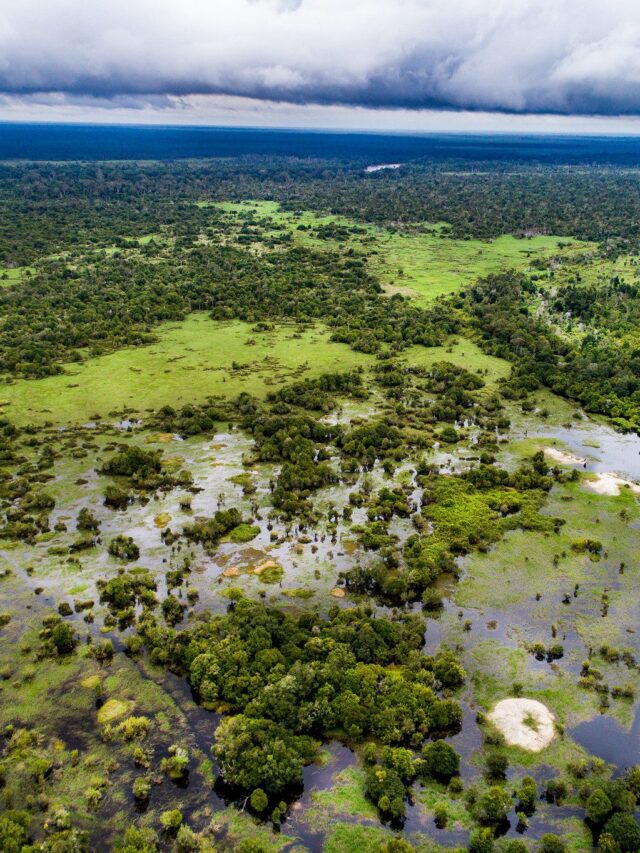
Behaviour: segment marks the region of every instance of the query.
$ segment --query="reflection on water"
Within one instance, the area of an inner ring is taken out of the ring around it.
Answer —
[[[548,431],[530,432],[530,437],[553,438],[563,442],[575,454],[587,460],[586,470],[598,473],[612,472],[634,480],[640,480],[640,436],[633,434],[625,434],[619,433],[609,427],[587,420],[573,427],[556,427]]]
[[[618,775],[627,768],[640,762],[640,709],[637,709],[633,724],[629,730],[625,730],[613,717],[606,715],[599,716],[589,721],[579,724],[570,733],[574,740],[582,746],[590,753],[615,766]]]

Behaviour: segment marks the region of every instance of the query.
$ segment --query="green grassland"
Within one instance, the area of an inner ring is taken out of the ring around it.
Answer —
[[[31,267],[12,267],[4,268],[0,267],[0,286],[8,286],[22,283],[27,278],[35,273],[35,268]]]
[[[583,255],[591,248],[588,244],[555,236],[537,235],[523,238],[505,234],[492,241],[454,239],[447,235],[446,223],[430,224],[403,231],[361,224],[340,216],[320,216],[310,212],[293,213],[281,210],[277,202],[245,202],[213,205],[243,222],[259,222],[269,230],[290,232],[294,240],[317,248],[342,242],[364,251],[368,258],[371,271],[377,276],[389,292],[400,292],[421,304],[427,304],[438,296],[454,292],[478,278],[508,268],[528,271],[534,261],[561,254],[569,259],[578,253]],[[348,236],[331,239],[319,239],[317,228],[332,226],[353,231]],[[209,203],[201,202],[200,207],[206,207]]]
[[[136,412],[168,403],[176,405],[203,401],[209,395],[234,396],[244,391],[263,397],[268,390],[304,376],[311,377],[327,371],[344,370],[371,362],[371,357],[355,352],[346,345],[330,342],[327,330],[314,328],[298,333],[295,326],[279,326],[271,332],[255,334],[249,324],[237,322],[216,322],[201,314],[192,314],[181,324],[168,324],[159,330],[157,343],[142,347],[125,349],[69,367],[65,374],[38,380],[20,380],[1,389],[0,394],[3,410],[18,424],[52,421],[56,423],[83,423],[96,414],[103,416],[126,407]]]
[[[195,313],[179,324],[167,324],[158,330],[156,343],[141,347],[123,349],[79,364],[69,365],[64,374],[37,380],[20,379],[0,389],[1,409],[18,425],[29,423],[84,423],[96,415],[104,417],[113,411],[128,409],[139,414],[166,404],[176,405],[201,402],[209,396],[233,397],[243,391],[261,397],[285,383],[327,372],[370,366],[375,362],[372,356],[354,351],[346,345],[331,341],[329,332],[320,325],[300,332],[295,326],[277,326],[271,331],[256,333],[247,323],[213,321],[206,314]],[[426,366],[444,359],[481,374],[490,387],[509,374],[510,367],[505,361],[484,354],[473,342],[458,338],[445,347],[412,347],[402,355],[407,364]]]

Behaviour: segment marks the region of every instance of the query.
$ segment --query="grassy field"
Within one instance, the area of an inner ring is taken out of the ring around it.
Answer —
[[[25,278],[35,273],[35,269],[32,267],[14,267],[4,268],[0,267],[0,286],[3,286],[19,284],[23,282]]]
[[[317,328],[298,335],[294,326],[279,326],[272,332],[253,334],[249,324],[237,322],[216,322],[201,314],[192,314],[181,324],[168,324],[158,330],[158,342],[149,346],[125,349],[69,367],[65,374],[38,380],[19,380],[0,389],[2,409],[16,424],[52,422],[57,423],[83,423],[96,414],[103,416],[126,407],[138,412],[168,403],[175,405],[201,401],[210,395],[234,396],[243,391],[263,397],[269,389],[304,376],[314,376],[326,371],[343,370],[370,363],[372,357],[354,352],[346,345],[330,342],[328,331]]]
[[[456,338],[446,345],[428,348],[415,346],[409,349],[401,356],[411,365],[426,367],[440,361],[447,361],[464,368],[470,372],[480,374],[489,388],[494,387],[500,379],[507,377],[511,369],[510,364],[504,360],[486,354],[473,342],[463,338]]]
[[[492,241],[454,239],[447,236],[442,223],[432,224],[407,233],[360,223],[339,216],[319,216],[309,211],[293,213],[282,211],[276,202],[248,202],[215,204],[217,208],[243,219],[252,214],[254,220],[269,219],[272,229],[290,231],[296,241],[318,247],[335,246],[340,240],[319,239],[315,231],[298,230],[299,226],[315,229],[320,226],[333,225],[359,230],[347,238],[349,244],[367,251],[371,270],[391,292],[400,292],[425,305],[438,296],[454,292],[479,277],[508,268],[527,270],[534,260],[551,256],[559,252],[570,257],[589,250],[589,244],[556,236],[535,236],[524,238],[504,235]],[[202,208],[210,203],[200,202]]]
[[[454,292],[480,277],[509,268],[526,270],[535,259],[555,254],[561,243],[567,244],[566,239],[544,236],[521,239],[507,234],[489,242],[474,240],[458,240],[439,236],[437,232],[425,234],[382,233],[379,239],[379,254],[371,260],[371,268],[389,289],[399,289],[423,305],[438,296]]]

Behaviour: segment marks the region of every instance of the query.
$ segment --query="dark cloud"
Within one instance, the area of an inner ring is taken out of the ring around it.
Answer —
[[[0,91],[9,96],[59,92],[71,100],[85,97],[107,101],[167,105],[163,97],[205,94],[232,95],[302,104],[336,104],[385,107],[599,115],[640,114],[640,4],[632,0],[396,0],[125,0],[4,0],[0,9]]]

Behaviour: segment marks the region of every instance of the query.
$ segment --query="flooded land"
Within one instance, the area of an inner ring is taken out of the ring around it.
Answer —
[[[255,200],[264,178],[239,168],[245,195],[201,176],[176,213],[96,208],[79,243],[18,240],[3,280],[0,572],[0,846],[9,851],[406,851],[637,850],[640,779],[640,597],[638,589],[640,522],[638,256],[630,245],[607,246],[578,226],[526,235],[506,226],[491,236],[440,220],[340,213],[313,196]],[[404,164],[354,166],[354,181],[396,181]]]

